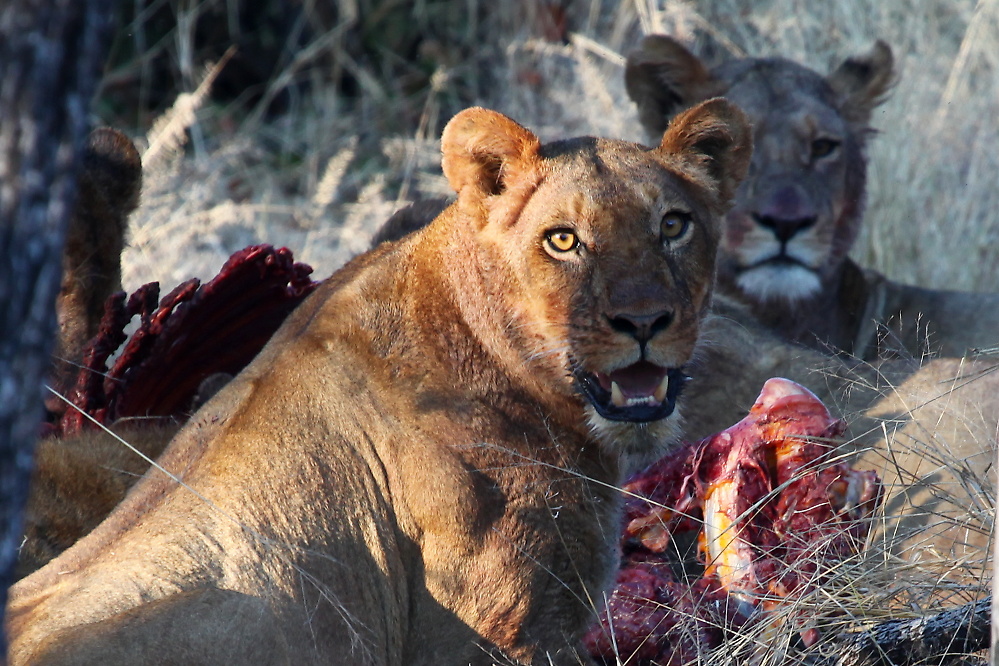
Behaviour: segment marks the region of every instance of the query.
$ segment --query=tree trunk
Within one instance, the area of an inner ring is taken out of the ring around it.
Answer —
[[[0,7],[0,612],[5,606],[21,532],[21,519],[34,444],[42,415],[43,384],[48,371],[55,330],[54,300],[59,289],[63,238],[74,198],[77,163],[87,133],[89,109],[111,34],[114,0],[6,0]],[[0,664],[5,660],[6,643],[0,631]]]
[[[991,623],[991,636],[990,663],[994,666],[999,666],[999,627],[999,578],[999,540],[996,533],[995,526],[993,523],[992,534],[993,564]],[[997,504],[994,516],[999,515],[999,450],[997,450],[997,459],[993,462],[997,463],[991,473],[996,474],[996,492]]]

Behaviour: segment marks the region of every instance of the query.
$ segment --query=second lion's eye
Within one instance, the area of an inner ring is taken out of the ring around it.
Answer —
[[[812,159],[820,159],[829,156],[837,149],[840,144],[840,142],[834,139],[825,138],[821,138],[813,141],[811,145],[811,155]]]
[[[546,234],[546,242],[549,248],[556,253],[565,253],[576,249],[579,245],[579,240],[575,233],[569,229],[558,229],[550,231]]]
[[[691,216],[687,213],[673,210],[668,212],[663,216],[660,227],[660,231],[662,240],[668,242],[675,242],[685,235],[690,226]]]

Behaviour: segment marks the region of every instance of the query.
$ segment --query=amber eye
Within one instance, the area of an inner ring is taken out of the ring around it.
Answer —
[[[550,249],[557,253],[565,253],[576,249],[579,245],[579,240],[575,233],[569,229],[556,229],[547,233],[545,238]]]
[[[814,140],[811,145],[811,153],[812,159],[820,159],[828,156],[834,152],[839,146],[840,142],[833,139],[824,138]]]
[[[665,241],[675,241],[682,237],[687,231],[690,225],[691,217],[689,214],[678,211],[669,211],[663,216],[660,227],[661,238]]]

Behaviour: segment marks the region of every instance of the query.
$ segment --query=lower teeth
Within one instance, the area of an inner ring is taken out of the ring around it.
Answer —
[[[655,406],[664,403],[669,386],[669,377],[665,376],[655,391],[654,394],[642,397],[630,397],[626,398],[617,382],[611,382],[611,402],[614,406],[622,408],[642,405]]]

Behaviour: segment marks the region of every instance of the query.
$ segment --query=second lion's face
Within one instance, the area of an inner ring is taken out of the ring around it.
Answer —
[[[748,296],[757,301],[793,301],[811,299],[826,289],[855,239],[859,222],[861,157],[859,143],[852,130],[833,103],[833,96],[821,77],[789,62],[765,62],[754,72],[744,72],[725,94],[747,112],[754,126],[754,153],[750,170],[727,217],[726,230],[721,243],[722,275]]]
[[[625,82],[628,93],[637,106],[641,122],[650,133],[659,133],[669,117],[707,97],[723,96],[743,109],[754,128],[752,166],[738,193],[721,245],[719,275],[722,288],[736,291],[756,302],[795,304],[833,289],[849,250],[858,235],[865,187],[864,145],[870,132],[871,112],[884,101],[895,79],[894,60],[889,45],[877,41],[870,51],[848,58],[826,76],[785,58],[733,58],[713,66],[694,55],[679,41],[664,35],[648,35],[627,58]]]

